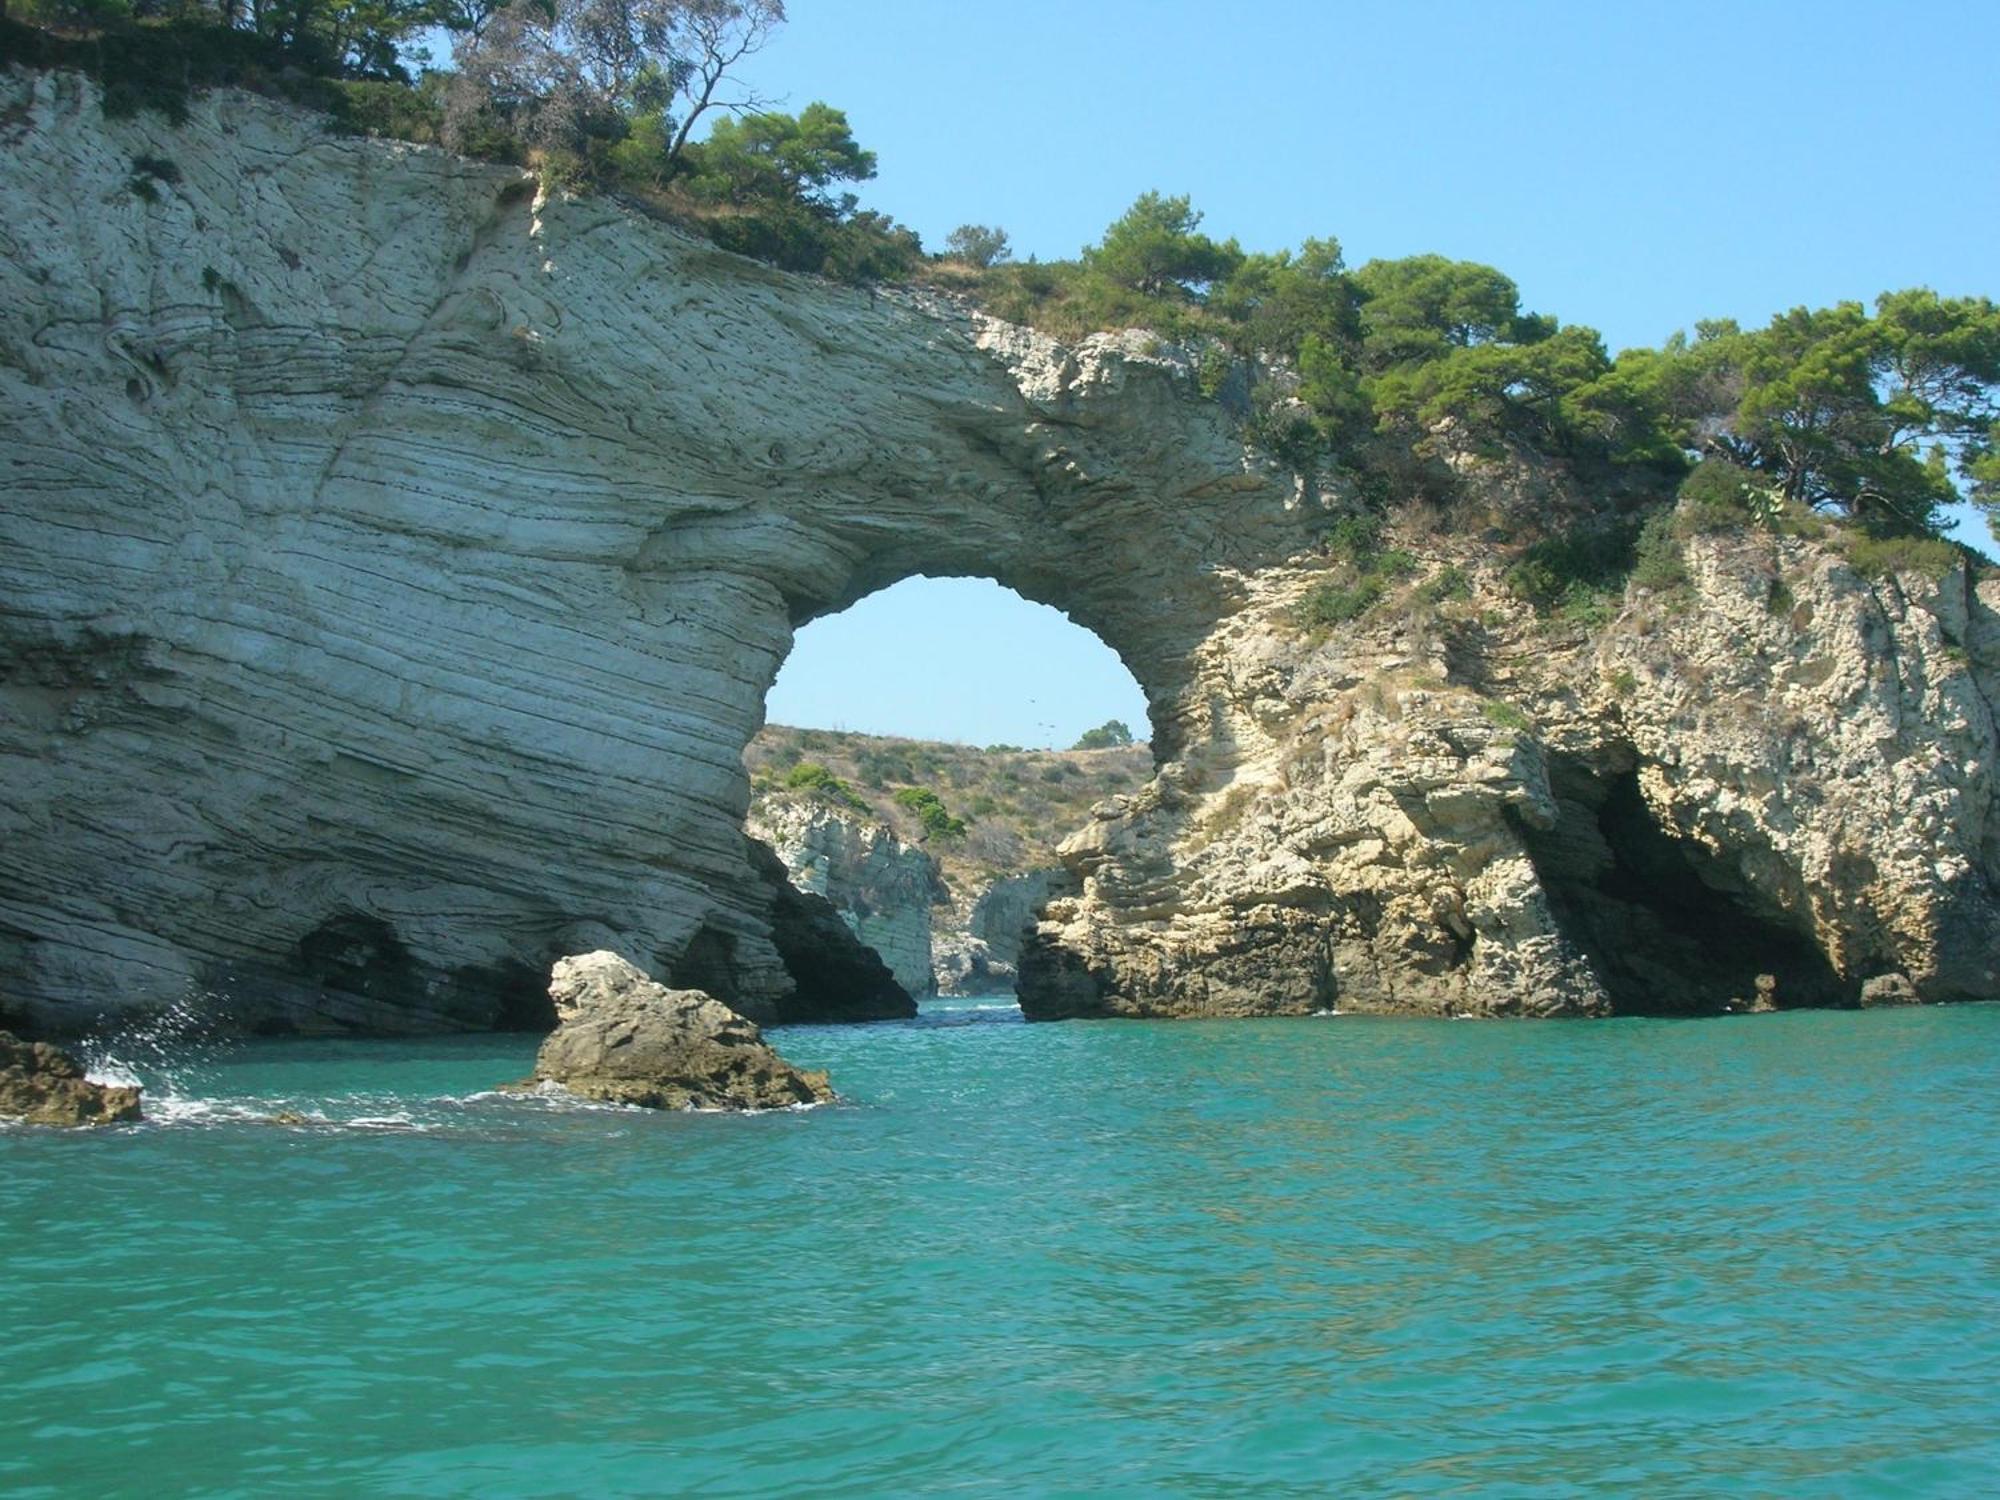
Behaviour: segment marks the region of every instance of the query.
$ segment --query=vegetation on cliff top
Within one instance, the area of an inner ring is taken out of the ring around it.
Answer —
[[[920,844],[938,860],[948,882],[961,891],[978,889],[995,878],[1055,864],[1055,844],[1088,822],[1090,807],[1108,797],[1137,790],[1153,775],[1150,748],[1142,742],[1066,751],[1025,750],[1012,746],[980,747],[770,725],[758,734],[744,754],[755,799],[803,795],[892,828],[905,842]]]
[[[969,293],[994,314],[1066,336],[1137,326],[1187,345],[1204,391],[1234,401],[1254,441],[1367,514],[1395,498],[1452,507],[1481,468],[1512,463],[1569,478],[1593,497],[1589,515],[1513,515],[1495,541],[1632,554],[1645,505],[1667,498],[1696,464],[1713,464],[1768,499],[1743,509],[1743,525],[1809,510],[1831,512],[1873,542],[1936,536],[1943,507],[1962,496],[1985,509],[2000,536],[2000,317],[1992,300],[1915,289],[1779,315],[1761,330],[1713,321],[1660,347],[1609,354],[1595,330],[1522,308],[1515,283],[1493,267],[1428,254],[1349,267],[1332,237],[1267,254],[1207,235],[1189,199],[1146,192],[1074,261],[1011,263],[1004,229],[964,224],[948,239],[949,256],[927,261],[913,233],[860,206],[845,185],[871,179],[876,165],[837,108],[814,102],[795,115],[770,110],[738,73],[786,19],[782,0],[66,0],[16,0],[16,25],[0,0],[0,60],[83,67],[104,78],[106,111],[181,110],[188,90],[223,83],[260,88],[326,109],[345,126],[528,164],[563,183],[617,191],[734,249],[789,267],[863,281],[922,278]],[[1347,597],[1322,601],[1329,620],[1367,609],[1381,577],[1358,567]],[[453,69],[412,73],[439,32],[452,36]]]
[[[742,84],[737,71],[785,20],[782,0],[295,0],[17,0],[13,21],[0,0],[0,61],[77,68],[103,80],[107,114],[154,109],[182,119],[191,93],[218,86],[242,87],[323,110],[345,129],[446,147],[470,156],[525,165],[562,187],[610,191],[736,251],[791,269],[862,282],[904,278],[923,258],[916,234],[859,205],[843,185],[874,177],[875,157],[856,142],[843,112],[819,101],[794,114],[777,111]],[[428,43],[442,34],[451,38],[452,68],[431,70]]]
[[[1934,534],[1943,508],[1963,495],[2000,518],[2000,311],[1990,299],[1908,290],[1823,309],[1795,309],[1752,331],[1726,321],[1698,324],[1695,335],[1610,357],[1596,331],[1523,309],[1514,282],[1489,266],[1425,255],[1347,268],[1336,240],[1311,240],[1297,253],[1256,254],[1206,236],[1188,199],[1146,194],[1075,262],[969,267],[959,276],[995,313],[1070,337],[1104,327],[1146,326],[1199,349],[1199,379],[1213,394],[1247,383],[1246,415],[1254,437],[1301,473],[1328,472],[1366,503],[1392,495],[1451,503],[1480,464],[1524,458],[1606,494],[1662,499],[1697,462],[1716,459],[1770,491],[1773,505],[1832,511],[1874,538]]]

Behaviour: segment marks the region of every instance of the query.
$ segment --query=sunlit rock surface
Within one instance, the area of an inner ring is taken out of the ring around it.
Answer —
[[[850,927],[858,941],[878,954],[904,990],[916,996],[933,992],[933,908],[949,899],[936,861],[921,849],[905,843],[889,828],[864,817],[846,814],[811,800],[780,797],[765,798],[753,809],[750,831],[770,844],[799,890],[826,898]]]
[[[0,89],[0,979],[0,990],[49,1028],[186,1000],[256,1029],[436,1030],[533,1021],[554,956],[606,948],[660,977],[692,964],[721,977],[746,1013],[782,1013],[798,988],[771,939],[771,895],[745,855],[743,749],[795,626],[910,573],[984,575],[1067,610],[1120,653],[1148,695],[1163,774],[1072,841],[1066,883],[1021,958],[1024,1001],[1035,1014],[1261,1014],[1337,1007],[1568,1015],[1644,1007],[1694,931],[1727,928],[1709,967],[1659,1004],[1706,1009],[1774,974],[1777,1002],[1854,998],[1863,980],[1901,972],[1921,999],[1994,992],[1996,584],[1859,579],[1827,551],[1792,539],[1697,543],[1693,597],[1672,609],[1641,599],[1596,636],[1550,640],[1469,556],[1481,599],[1465,620],[1380,622],[1309,639],[1290,612],[1313,578],[1319,499],[1244,447],[1181,353],[1137,331],[1062,345],[921,297],[835,287],[752,265],[601,200],[543,199],[517,171],[330,133],[308,115],[226,91],[195,100],[191,121],[105,120],[87,81],[13,72]],[[127,188],[136,155],[172,160],[181,175],[146,201]],[[1773,576],[1797,603],[1774,614]]]
[[[142,1116],[141,1091],[137,1086],[101,1084],[88,1079],[77,1060],[48,1042],[28,1042],[0,1030],[0,1121],[63,1127],[83,1127],[140,1120]]]
[[[704,991],[660,986],[613,952],[598,952],[561,959],[553,966],[549,989],[558,1025],[539,1050],[530,1084],[553,1083],[582,1098],[660,1109],[755,1110],[830,1102],[835,1097],[824,1071],[799,1071],[768,1046],[755,1025]]]

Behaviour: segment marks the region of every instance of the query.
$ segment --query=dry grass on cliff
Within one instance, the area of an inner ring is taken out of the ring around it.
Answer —
[[[1151,752],[1145,743],[1102,750],[1026,750],[1008,746],[988,747],[769,725],[744,752],[755,799],[788,791],[786,782],[806,783],[814,774],[799,768],[820,766],[838,780],[838,787],[794,785],[791,794],[821,797],[831,805],[885,823],[907,842],[920,844],[939,860],[948,882],[957,887],[1054,863],[1054,848],[1064,837],[1086,824],[1095,802],[1140,788],[1153,775]],[[927,837],[919,810],[896,800],[897,791],[930,790],[965,827],[963,837]]]

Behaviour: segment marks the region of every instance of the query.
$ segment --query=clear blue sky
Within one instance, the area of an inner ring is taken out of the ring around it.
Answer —
[[[1430,251],[1494,264],[1517,280],[1527,306],[1599,328],[1612,348],[1653,343],[1705,316],[1760,323],[1777,311],[1923,284],[1948,293],[2000,294],[2000,0],[1942,4],[1766,3],[1304,3],[1282,0],[1234,8],[1176,0],[787,0],[791,20],[745,75],[794,110],[818,98],[842,108],[881,166],[863,201],[914,226],[933,249],[960,222],[999,223],[1021,256],[1071,257],[1145,189],[1191,194],[1210,232],[1269,250],[1332,234],[1353,262]],[[985,701],[1002,681],[977,656],[990,647],[1001,665],[1017,655],[1004,626],[966,595],[922,627],[964,674],[963,716],[948,709],[949,681],[933,681],[919,721],[889,722],[884,691],[918,610],[890,611],[875,659],[851,640],[814,671],[850,727],[1043,744],[1131,708],[1063,655],[1045,662],[1039,701],[998,719]],[[809,711],[785,676],[772,718]],[[800,654],[822,633],[854,629],[849,619],[808,626]]]

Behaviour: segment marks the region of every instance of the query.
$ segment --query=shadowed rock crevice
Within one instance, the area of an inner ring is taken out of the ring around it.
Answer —
[[[1599,775],[1575,759],[1551,757],[1550,782],[1559,816],[1553,828],[1520,830],[1560,932],[1585,954],[1618,1012],[1626,1014],[1698,1014],[1751,1008],[1762,988],[1779,1008],[1853,1005],[1855,996],[1811,940],[1775,916],[1760,911],[1751,893],[1707,850],[1664,830],[1645,803],[1636,770]],[[1759,985],[1759,975],[1776,979],[1775,988]]]
[[[792,885],[785,867],[767,844],[746,838],[750,863],[771,894],[770,923],[772,942],[793,985],[792,993],[774,1001],[772,1023],[846,1022],[906,1018],[917,1014],[917,1005],[875,951],[861,943],[826,898],[802,892]]]
[[[676,989],[702,990],[733,1008],[739,1004],[740,996],[735,937],[713,926],[703,926],[689,942],[676,961],[663,966],[669,984]]]
[[[351,912],[329,919],[304,936],[298,944],[297,971],[305,982],[324,990],[357,996],[388,1008],[415,1008],[424,1005],[424,975],[390,924],[376,917]]]

